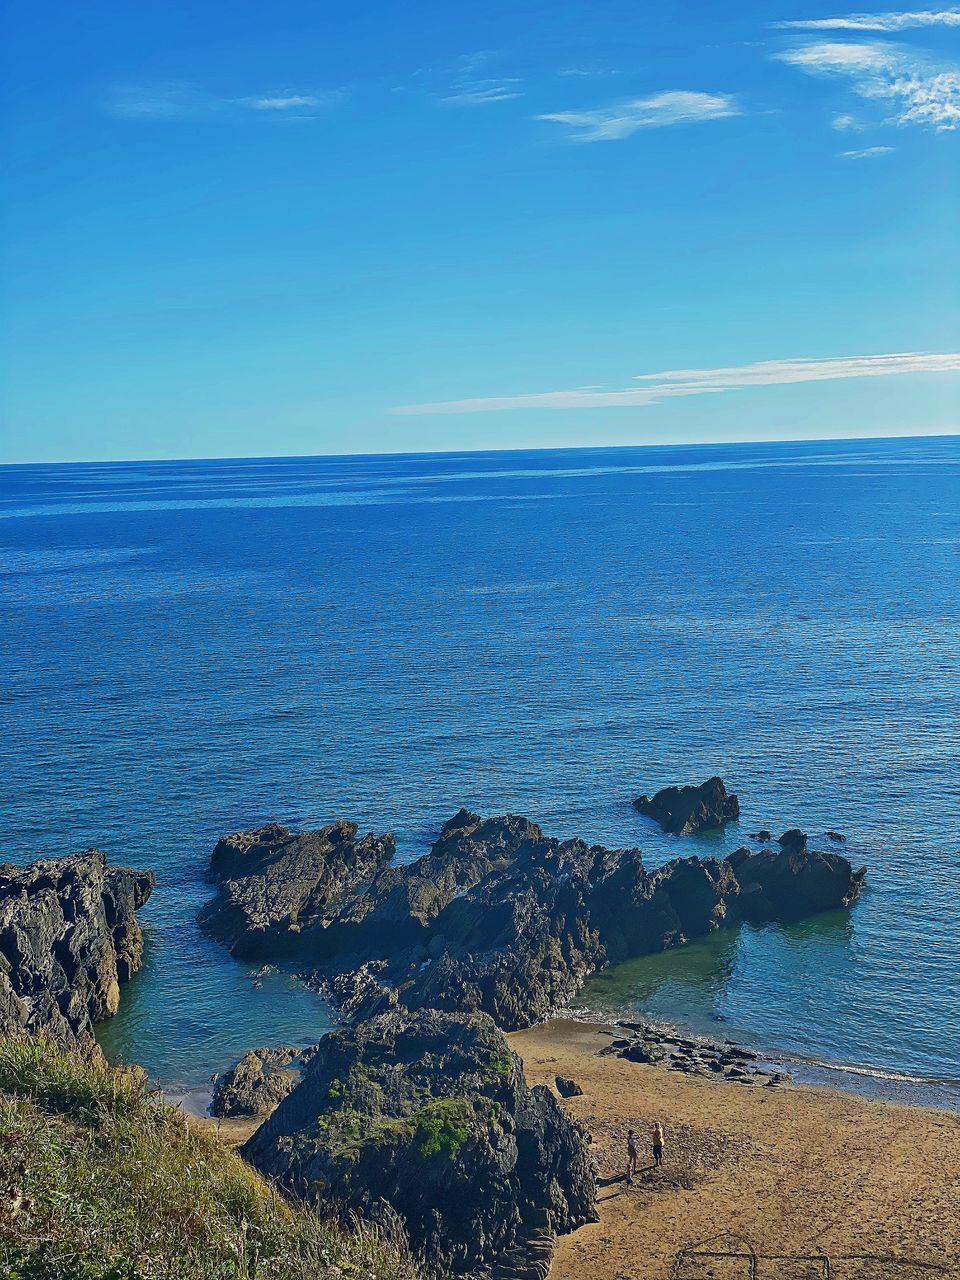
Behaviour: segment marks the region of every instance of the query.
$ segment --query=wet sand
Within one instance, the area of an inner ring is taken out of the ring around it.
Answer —
[[[600,1221],[560,1241],[551,1280],[742,1280],[924,1280],[960,1276],[960,1114],[861,1098],[824,1088],[786,1085],[774,1089],[698,1078],[599,1054],[611,1035],[597,1025],[558,1020],[508,1037],[523,1060],[529,1082],[552,1084],[557,1073],[575,1079],[585,1094],[563,1102],[592,1135],[600,1180]],[[625,1135],[631,1125],[641,1134],[641,1173],[631,1188],[624,1182]],[[661,1119],[667,1135],[663,1169],[650,1168],[648,1135],[653,1119]]]

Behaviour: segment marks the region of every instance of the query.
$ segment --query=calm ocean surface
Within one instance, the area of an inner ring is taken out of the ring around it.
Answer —
[[[313,1039],[329,1024],[320,1002],[288,976],[255,979],[197,931],[208,856],[219,833],[276,819],[301,827],[347,816],[366,828],[396,831],[402,858],[418,856],[457,807],[527,814],[552,834],[644,848],[650,865],[677,854],[728,852],[740,833],[683,841],[663,836],[629,806],[639,792],[720,773],[742,798],[741,834],[764,826],[846,831],[849,856],[870,866],[867,894],[854,910],[784,928],[731,930],[677,953],[640,960],[590,982],[584,1004],[635,1010],[787,1054],[939,1080],[960,1076],[960,438],[357,458],[0,468],[0,582],[2,589],[0,781],[3,857],[18,861],[100,845],[116,861],[157,869],[159,885],[147,911],[148,961],[101,1037],[108,1052],[141,1062],[170,1087],[196,1085],[248,1046]]]

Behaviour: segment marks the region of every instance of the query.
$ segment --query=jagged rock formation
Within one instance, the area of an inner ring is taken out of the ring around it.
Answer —
[[[108,867],[105,853],[95,848],[78,855],[38,861],[22,869],[9,864],[0,865],[0,1033],[23,1032],[44,1033],[67,1047],[91,1046],[93,1024],[113,1015],[119,1006],[120,986],[142,963],[143,937],[135,912],[145,904],[156,882],[153,873]]]
[[[340,821],[319,830],[295,834],[282,825],[273,824],[223,837],[214,849],[209,870],[211,878],[219,884],[219,895],[204,908],[200,921],[239,957],[276,956],[295,949],[296,938],[303,930],[323,926],[331,902],[341,909],[350,893],[367,885],[377,868],[394,856],[394,836],[369,833],[358,840],[356,824]]]
[[[364,887],[353,881],[340,897],[326,896],[319,910],[256,920],[257,939],[278,939],[282,949],[310,961],[320,986],[352,1017],[364,1017],[399,1004],[412,1009],[483,1010],[507,1031],[533,1024],[571,1000],[590,972],[640,954],[662,950],[738,921],[786,918],[849,904],[859,895],[863,876],[838,854],[812,852],[794,841],[779,850],[740,851],[723,860],[686,857],[647,872],[638,849],[618,850],[549,838],[531,821],[515,816],[483,819],[462,809],[443,829],[430,854],[407,866],[379,864]],[[247,893],[242,881],[232,880],[228,887],[234,900]]]
[[[715,776],[698,786],[668,787],[660,790],[651,798],[644,795],[634,801],[634,806],[640,813],[657,821],[666,833],[685,835],[718,828],[739,817],[739,803],[736,795],[728,794],[721,778]]]
[[[289,1045],[273,1048],[260,1048],[249,1051],[231,1068],[215,1077],[212,1098],[211,1111],[214,1116],[221,1118],[267,1116],[295,1088],[301,1077],[301,1067],[308,1054]]]
[[[546,1276],[555,1237],[595,1218],[596,1185],[585,1136],[545,1087],[527,1087],[520,1061],[490,1019],[482,1015],[452,1015],[429,1010],[413,1014],[400,1010],[323,1037],[302,1081],[242,1148],[244,1157],[295,1193],[375,1217],[385,1204],[399,1218],[414,1250],[443,1274]]]

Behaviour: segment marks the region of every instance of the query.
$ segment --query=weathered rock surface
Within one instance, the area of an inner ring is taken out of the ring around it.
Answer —
[[[211,1110],[213,1115],[222,1118],[266,1116],[295,1088],[301,1077],[301,1067],[307,1054],[290,1046],[250,1050],[229,1070],[218,1075],[214,1082]]]
[[[357,840],[357,825],[342,820],[321,829],[296,834],[277,823],[223,837],[214,849],[209,870],[211,878],[219,885],[218,895],[201,912],[201,924],[240,957],[278,956],[302,950],[297,944],[302,932],[323,929],[334,907],[341,909],[349,896],[367,886],[378,867],[391,859],[396,849],[393,836],[368,834]]]
[[[736,795],[727,793],[724,783],[719,777],[713,777],[698,786],[668,787],[658,791],[651,799],[645,794],[634,801],[634,807],[641,813],[657,821],[666,833],[685,835],[718,828],[739,817],[739,803]]]
[[[804,839],[775,850],[740,850],[726,859],[681,858],[647,872],[639,849],[611,850],[575,839],[562,841],[545,836],[540,828],[523,817],[483,818],[461,810],[444,828],[430,854],[407,866],[377,865],[367,884],[326,900],[321,916],[298,917],[298,929],[261,930],[261,939],[274,937],[313,966],[313,982],[352,1018],[368,1017],[394,1007],[487,1012],[508,1031],[537,1022],[571,1000],[590,972],[640,954],[662,950],[737,921],[786,918],[850,904],[860,892],[862,878],[840,854],[809,852]],[[247,894],[242,880],[229,882],[235,899]]]
[[[585,1136],[545,1087],[527,1087],[520,1062],[491,1020],[482,1015],[452,1015],[429,1010],[413,1014],[399,1010],[323,1037],[302,1081],[242,1148],[245,1157],[294,1193],[376,1217],[384,1203],[399,1217],[414,1250],[441,1273],[461,1275],[514,1274],[544,1277],[555,1237],[595,1218],[596,1185]]]
[[[108,867],[105,853],[93,848],[79,855],[41,860],[23,868],[0,864],[0,1034],[20,1031],[45,1034],[69,1047],[87,1047],[93,1044],[92,1025],[115,1014],[120,1002],[120,987],[142,964],[143,936],[135,912],[145,904],[156,882],[153,873]]]

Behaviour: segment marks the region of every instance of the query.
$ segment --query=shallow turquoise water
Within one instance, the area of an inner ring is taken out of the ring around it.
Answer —
[[[856,910],[786,929],[743,930],[594,979],[585,998],[609,1008],[629,1007],[808,1057],[931,1076],[960,1078],[960,769],[960,440],[952,439],[390,457],[6,468],[0,471],[0,581],[3,593],[0,795],[4,856],[18,860],[100,844],[116,860],[156,868],[160,884],[148,910],[149,958],[102,1037],[111,1052],[140,1061],[171,1086],[197,1083],[251,1044],[312,1040],[328,1023],[321,1003],[285,974],[256,979],[200,935],[195,923],[209,851],[219,833],[271,819],[309,825],[342,816],[397,834],[403,858],[417,855],[457,807],[528,813],[553,834],[643,847],[651,864],[677,853],[728,851],[739,835],[680,841],[663,836],[629,807],[638,791],[719,772],[741,795],[744,831],[792,826],[846,831],[850,856],[871,866],[866,895]]]

